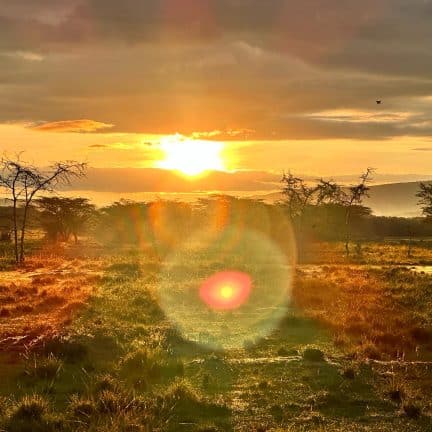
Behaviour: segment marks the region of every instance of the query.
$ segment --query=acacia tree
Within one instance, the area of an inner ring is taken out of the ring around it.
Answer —
[[[69,184],[73,177],[81,177],[85,175],[86,164],[80,163],[73,161],[57,162],[45,170],[40,169],[30,164],[23,162],[18,157],[14,160],[4,157],[0,161],[0,185],[11,198],[12,204],[13,233],[14,241],[14,250],[15,260],[17,264],[23,264],[25,257],[25,239],[29,210],[33,201],[37,194],[43,191],[48,192],[53,192],[60,184]],[[22,207],[21,221],[18,216],[18,208]]]
[[[432,218],[432,183],[425,183],[421,182],[419,188],[420,186],[420,189],[416,195],[419,199],[418,204],[421,208],[422,210],[422,214],[428,218]]]
[[[72,234],[76,244],[78,241],[78,236],[83,230],[89,221],[95,214],[95,206],[90,203],[88,199],[84,198],[45,197],[37,199],[38,208],[40,212],[40,222],[48,237],[54,240],[59,240],[68,241]]]
[[[418,204],[422,210],[422,214],[426,217],[427,221],[432,219],[432,183],[425,183],[421,182],[419,186],[419,190],[416,195],[419,199]],[[408,256],[411,257],[412,255],[412,241],[410,236],[408,248]]]
[[[336,204],[340,203],[343,193],[341,186],[332,180],[328,180],[320,179],[316,187],[316,195],[317,193],[316,202],[317,205],[328,204]]]
[[[349,244],[351,240],[351,222],[352,218],[355,214],[362,215],[369,213],[369,210],[363,206],[363,202],[364,198],[369,196],[368,193],[370,189],[368,185],[372,178],[375,169],[369,167],[360,177],[359,183],[348,188],[348,190],[343,192],[341,196],[341,203],[345,208],[345,247],[346,255],[348,256],[350,252],[349,248]]]
[[[288,208],[289,216],[292,222],[295,218],[301,219],[307,206],[312,202],[317,191],[317,186],[309,186],[304,180],[289,173],[288,174],[284,173],[281,181],[283,186],[282,189],[282,193],[284,196],[284,202]]]

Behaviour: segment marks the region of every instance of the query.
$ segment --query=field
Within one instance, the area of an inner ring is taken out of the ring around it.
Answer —
[[[4,259],[0,276],[0,430],[13,432],[64,431],[201,431],[283,432],[294,431],[432,431],[432,280],[427,266],[432,263],[432,250],[427,242],[416,244],[409,255],[405,244],[387,243],[364,245],[361,255],[345,259],[342,244],[320,244],[295,267],[291,260],[286,264],[279,255],[264,243],[255,253],[252,244],[244,243],[227,258],[220,248],[200,250],[191,246],[171,254],[157,254],[140,247],[102,247],[92,244],[35,250],[27,260],[24,268],[16,269]],[[230,310],[213,310],[198,300],[197,289],[207,277],[230,267],[254,276],[255,291],[246,307]],[[288,292],[283,289],[288,283],[292,287]]]

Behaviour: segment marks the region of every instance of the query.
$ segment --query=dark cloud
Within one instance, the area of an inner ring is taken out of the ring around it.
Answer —
[[[223,131],[206,139],[348,138],[369,139],[408,135],[431,135],[432,128],[428,121],[432,113],[432,102],[421,100],[422,96],[432,94],[431,26],[432,10],[431,2],[422,0],[304,0],[51,0],[0,0],[0,121],[65,121],[76,118],[98,118],[117,125],[115,130],[134,132],[200,134]],[[376,121],[355,122],[348,119],[335,120],[310,115],[328,110],[354,110],[375,112],[375,99],[383,99],[386,111],[410,111],[413,115],[398,122]],[[232,135],[227,131],[254,130],[254,134]]]

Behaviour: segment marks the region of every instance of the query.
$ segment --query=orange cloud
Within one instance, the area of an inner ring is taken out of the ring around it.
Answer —
[[[52,122],[48,122],[40,124],[30,126],[30,128],[35,130],[49,132],[93,132],[104,129],[112,128],[114,125],[87,119],[81,119],[77,120],[69,120]]]
[[[191,134],[191,138],[196,139],[212,139],[227,140],[235,138],[242,139],[246,139],[257,132],[253,129],[241,128],[239,129],[232,129],[220,130],[204,131],[194,132]]]

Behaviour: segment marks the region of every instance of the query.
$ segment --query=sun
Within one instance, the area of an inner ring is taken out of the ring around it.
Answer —
[[[218,142],[195,140],[184,138],[182,136],[176,135],[177,136],[167,137],[161,140],[160,146],[165,158],[158,163],[159,168],[174,170],[191,177],[200,175],[207,171],[224,171],[226,168],[222,156],[223,144]]]

